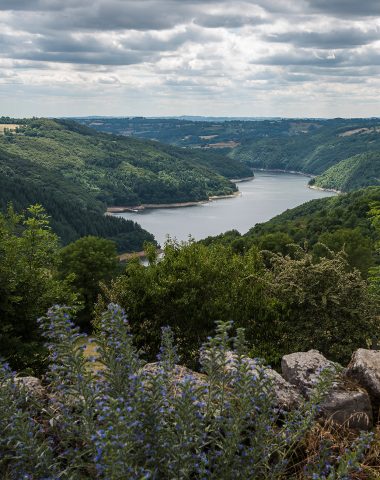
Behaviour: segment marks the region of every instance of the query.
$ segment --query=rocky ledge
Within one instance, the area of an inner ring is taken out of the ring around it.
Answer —
[[[268,367],[264,367],[265,375],[269,378],[272,391],[271,397],[276,407],[289,411],[299,407],[303,401],[309,399],[322,371],[327,369],[335,371],[334,381],[321,404],[321,419],[340,425],[355,429],[368,430],[378,421],[380,404],[380,350],[371,350],[359,349],[353,354],[347,369],[329,360],[316,350],[311,350],[307,352],[298,352],[283,356],[281,364],[282,375]],[[48,398],[48,394],[42,385],[39,379],[32,377],[19,377],[15,383],[27,392],[28,396],[37,400]],[[201,385],[207,384],[207,376],[192,371],[185,367],[176,365],[173,370],[173,386],[190,375]],[[229,351],[227,355],[226,369],[232,372],[236,367],[236,355]],[[256,361],[247,357],[246,361],[250,372],[253,376],[257,376],[259,367]],[[143,370],[153,372],[158,368],[158,364],[152,363],[145,366]],[[228,386],[233,389],[233,384]]]

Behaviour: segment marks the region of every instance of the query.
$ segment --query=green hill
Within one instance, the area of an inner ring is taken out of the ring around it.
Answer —
[[[270,136],[257,140],[244,142],[230,153],[231,157],[242,161],[254,168],[279,169],[294,171],[300,171],[311,174],[320,174],[341,161],[358,154],[380,151],[380,140],[379,121],[375,120],[361,121],[356,124],[351,120],[346,123],[320,125],[319,128],[310,130],[302,134],[282,136]]]
[[[380,152],[371,152],[353,156],[342,161],[331,167],[315,179],[314,185],[322,188],[338,190],[346,192],[373,185],[380,185]]]
[[[124,205],[137,205],[141,203],[165,203],[202,200],[212,195],[224,195],[236,191],[236,186],[216,172],[211,158],[209,169],[205,157],[194,152],[152,142],[103,134],[70,121],[41,119],[23,120],[16,133],[8,132],[0,136],[0,206],[3,210],[10,201],[17,209],[24,208],[32,203],[41,203],[52,217],[53,227],[65,244],[83,235],[98,235],[116,240],[120,249],[132,251],[141,248],[144,240],[152,240],[152,236],[133,223],[103,215],[107,206]],[[246,172],[246,166],[241,171]]]
[[[201,119],[193,122],[188,119],[116,118],[99,117],[78,119],[78,121],[99,131],[156,140],[173,145],[196,148],[198,152],[204,152],[208,161],[213,157],[217,165],[222,165],[227,168],[218,172],[230,178],[238,177],[228,169],[236,168],[235,163],[229,164],[225,157],[229,157],[231,161],[242,163],[251,168],[298,171],[316,175],[320,175],[333,166],[346,159],[356,155],[380,151],[380,119],[268,119],[253,121],[236,119],[228,121]],[[376,174],[374,178],[363,168],[356,175],[355,188],[378,184]],[[339,182],[333,175],[340,172],[333,170],[330,177],[333,182]]]

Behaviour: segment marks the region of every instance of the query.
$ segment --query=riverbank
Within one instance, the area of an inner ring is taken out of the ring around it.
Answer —
[[[199,205],[208,203],[216,200],[230,198],[234,198],[241,195],[241,192],[237,191],[230,195],[210,196],[208,200],[197,201],[191,202],[183,202],[160,204],[143,204],[136,206],[126,206],[108,207],[106,213],[111,214],[127,212],[139,213],[146,210],[155,209],[185,208]]]
[[[236,179],[230,179],[230,182],[234,183],[238,183],[247,182],[255,179],[254,175],[252,176]]]
[[[313,190],[328,192],[335,193],[339,195],[344,194],[344,192],[335,189],[331,189],[320,187],[313,185],[308,185],[308,189],[309,188]]]
[[[282,173],[299,175],[311,178],[316,178],[316,175],[299,171],[288,170],[280,169],[267,169],[255,168],[254,170],[262,172],[275,173]]]

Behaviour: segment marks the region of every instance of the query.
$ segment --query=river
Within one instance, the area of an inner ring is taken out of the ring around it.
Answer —
[[[309,189],[307,185],[309,178],[305,176],[294,174],[263,172],[255,172],[255,179],[237,184],[242,195],[232,198],[220,199],[190,207],[182,208],[172,208],[152,209],[137,213],[130,212],[118,213],[114,215],[138,222],[144,228],[153,234],[158,242],[163,245],[168,235],[179,240],[188,240],[189,235],[198,240],[211,235],[216,235],[229,230],[235,229],[242,233],[246,232],[257,223],[262,223],[285,211],[310,200],[334,195],[333,193]]]

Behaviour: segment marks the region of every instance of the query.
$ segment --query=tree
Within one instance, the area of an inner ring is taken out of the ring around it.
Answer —
[[[16,214],[11,206],[5,214],[0,214],[0,356],[8,359],[14,368],[21,369],[29,368],[33,370],[39,369],[43,363],[44,352],[36,324],[37,318],[44,314],[49,306],[56,303],[75,304],[76,296],[71,289],[69,279],[63,278],[59,280],[57,274],[59,244],[58,238],[52,231],[49,225],[49,219],[40,205],[35,205],[28,208],[25,214]]]
[[[373,242],[368,238],[361,234],[358,228],[353,229],[339,229],[333,232],[327,232],[319,236],[319,242],[321,243],[315,245],[314,252],[319,256],[326,256],[326,251],[324,245],[335,252],[338,252],[342,250],[346,253],[348,262],[350,267],[359,269],[365,279],[367,277],[369,268],[373,265]]]
[[[272,342],[278,345],[279,355],[315,348],[333,360],[345,363],[349,360],[353,351],[358,348],[366,348],[372,336],[379,334],[379,325],[376,315],[376,303],[368,288],[367,282],[362,279],[359,270],[349,271],[346,255],[342,251],[329,258],[325,258],[315,261],[312,255],[304,252],[300,248],[298,257],[292,258],[288,256],[275,255],[272,259],[273,282],[271,287],[273,296],[276,300],[280,321],[267,326],[271,332]]]
[[[232,248],[218,244],[208,247],[199,243],[179,243],[172,241],[164,246],[164,257],[147,267],[140,265],[138,261],[131,261],[127,266],[125,274],[114,280],[109,287],[103,289],[102,295],[96,310],[100,313],[108,302],[118,303],[126,310],[133,332],[149,358],[154,358],[159,348],[161,328],[168,325],[173,329],[183,361],[194,367],[198,359],[198,349],[212,332],[217,320],[234,320],[236,326],[247,326],[247,320],[253,317],[267,318],[265,308],[271,304],[266,299],[265,281],[266,276],[258,250],[254,247],[244,256],[233,253]],[[249,327],[246,335],[252,334]]]
[[[108,282],[115,276],[118,271],[118,261],[115,243],[109,240],[93,236],[88,236],[79,239],[62,249],[60,253],[61,262],[59,268],[61,279],[74,273],[73,286],[75,287],[80,299],[83,303],[83,308],[78,315],[78,323],[87,330],[91,328],[91,317],[94,304],[100,291],[100,282]]]

